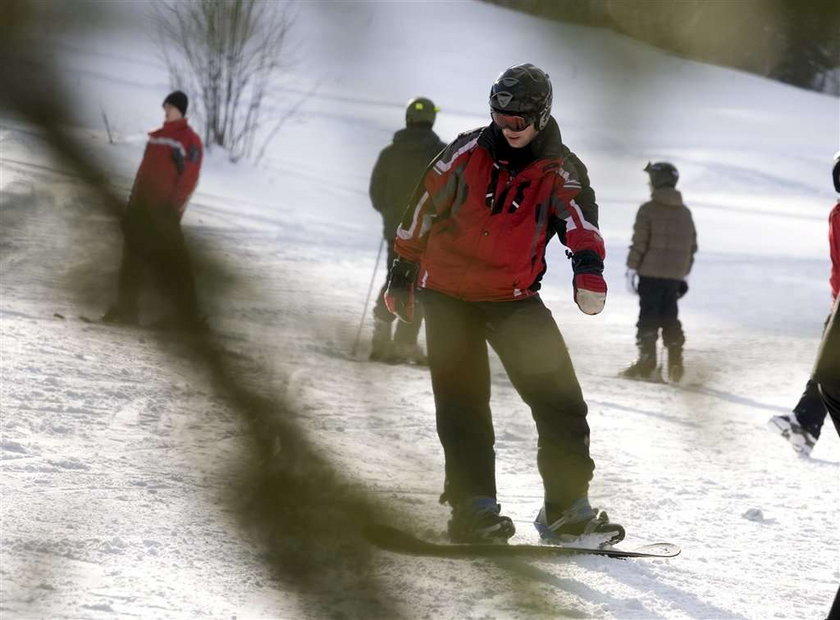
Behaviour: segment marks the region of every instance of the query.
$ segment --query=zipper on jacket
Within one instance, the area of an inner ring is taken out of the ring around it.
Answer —
[[[511,187],[519,176],[540,160],[534,160],[528,164],[515,174],[511,174],[510,168],[504,168],[508,175],[506,182],[500,193],[498,200],[494,200],[491,212],[494,215],[501,213],[508,196]],[[530,180],[517,185],[517,191],[508,213],[512,213],[518,210],[520,204],[524,197],[524,190],[531,185]],[[496,175],[495,184],[498,184],[498,175]],[[497,162],[494,162],[494,166],[498,166]]]
[[[497,161],[493,161],[490,181],[485,194],[485,205],[490,209],[490,213],[487,217],[486,225],[482,227],[476,248],[478,251],[482,243],[482,240],[489,236],[490,225],[490,218],[501,213],[509,191],[515,179],[531,167],[543,160],[536,159],[528,164],[515,174],[511,174],[510,168],[504,168],[507,178],[498,200],[494,197],[498,188],[499,178],[502,168]],[[457,291],[457,296],[463,298],[464,292],[464,283],[470,280],[469,275],[472,271],[477,259],[476,253],[473,253],[462,274]],[[513,201],[524,199],[524,190],[532,183],[528,181],[518,187],[517,195]],[[520,207],[511,205],[510,213],[514,212]],[[514,289],[519,284],[515,282]]]

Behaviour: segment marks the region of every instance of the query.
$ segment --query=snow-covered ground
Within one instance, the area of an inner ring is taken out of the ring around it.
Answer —
[[[595,474],[590,496],[628,529],[627,545],[665,540],[680,544],[684,553],[672,560],[623,561],[583,556],[549,561],[462,561],[404,557],[369,549],[343,562],[326,549],[299,566],[265,547],[265,528],[246,515],[262,439],[213,364],[187,344],[153,332],[86,324],[77,317],[99,315],[113,296],[121,243],[119,230],[63,165],[51,162],[36,131],[9,117],[0,121],[0,312],[2,375],[0,607],[4,617],[393,617],[818,618],[826,615],[840,578],[840,547],[833,529],[840,509],[840,443],[829,422],[811,458],[801,458],[764,427],[769,416],[789,411],[805,386],[829,303],[826,216],[833,202],[828,163],[840,140],[838,99],[668,55],[605,31],[546,22],[478,2],[299,3],[293,74],[276,85],[278,112],[317,85],[297,116],[287,121],[260,166],[228,163],[221,152],[210,153],[184,223],[198,266],[199,287],[213,325],[212,346],[228,373],[277,403],[278,452],[290,441],[321,455],[372,504],[410,517],[417,532],[441,537],[448,514],[436,501],[442,485],[442,456],[435,432],[433,398],[425,369],[364,363],[371,332],[368,317],[355,359],[351,355],[379,242],[380,223],[367,198],[368,175],[378,153],[403,121],[403,104],[414,95],[431,96],[442,109],[436,128],[445,140],[487,121],[486,96],[495,75],[512,63],[531,61],[550,72],[555,88],[554,112],[566,141],[586,161],[601,207],[610,294],[604,314],[586,317],[572,304],[569,267],[559,244],[551,249],[543,296],[562,328],[589,404]],[[668,158],[681,169],[680,186],[698,224],[700,250],[680,312],[688,336],[686,387],[622,382],[615,374],[633,358],[637,300],[623,288],[623,266],[636,208],[647,196],[645,162]],[[61,63],[79,109],[76,132],[90,151],[112,166],[115,187],[126,192],[142,153],[144,131],[161,122],[160,103],[169,88],[166,71],[143,33],[142,5],[114,4],[132,18],[123,26],[79,39],[57,38],[45,52]],[[499,500],[526,540],[541,498],[531,417],[494,361],[493,406],[497,432]],[[115,146],[104,140],[102,109],[121,138]],[[226,278],[211,277],[210,265],[224,265]]]

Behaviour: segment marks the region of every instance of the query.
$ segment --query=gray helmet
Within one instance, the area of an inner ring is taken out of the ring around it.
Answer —
[[[409,101],[406,108],[406,125],[419,124],[426,124],[433,125],[435,120],[438,109],[430,99],[423,97],[416,97]]]
[[[543,130],[549,122],[552,103],[552,88],[548,74],[530,63],[524,63],[510,67],[498,76],[490,91],[489,104],[492,111],[513,115],[518,115],[533,123],[538,130]]]
[[[840,193],[840,150],[834,156],[833,163],[832,176],[834,185],[836,192]]]
[[[667,162],[659,162],[651,163],[649,162],[643,170],[649,174],[651,184],[653,188],[668,187],[675,187],[679,178],[679,173],[675,166]]]

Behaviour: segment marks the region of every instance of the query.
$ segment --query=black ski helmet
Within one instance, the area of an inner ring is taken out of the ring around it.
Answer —
[[[649,162],[643,170],[649,174],[651,184],[653,188],[668,187],[675,187],[679,178],[679,172],[675,166],[667,162],[659,162],[651,163]]]
[[[833,164],[832,177],[835,189],[837,193],[840,193],[840,151],[834,154]]]
[[[423,97],[416,97],[409,101],[406,108],[406,125],[419,124],[424,124],[433,125],[436,118],[436,113],[438,109],[430,99]]]
[[[540,131],[545,128],[549,121],[552,103],[552,87],[548,74],[530,63],[526,63],[512,66],[499,75],[491,88],[489,100],[490,110],[502,113],[522,116],[535,125],[536,129]]]

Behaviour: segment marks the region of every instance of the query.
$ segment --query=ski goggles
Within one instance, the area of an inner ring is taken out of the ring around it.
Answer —
[[[491,110],[491,117],[494,123],[501,129],[509,129],[517,132],[525,130],[533,122],[529,117],[518,115],[511,115]]]

